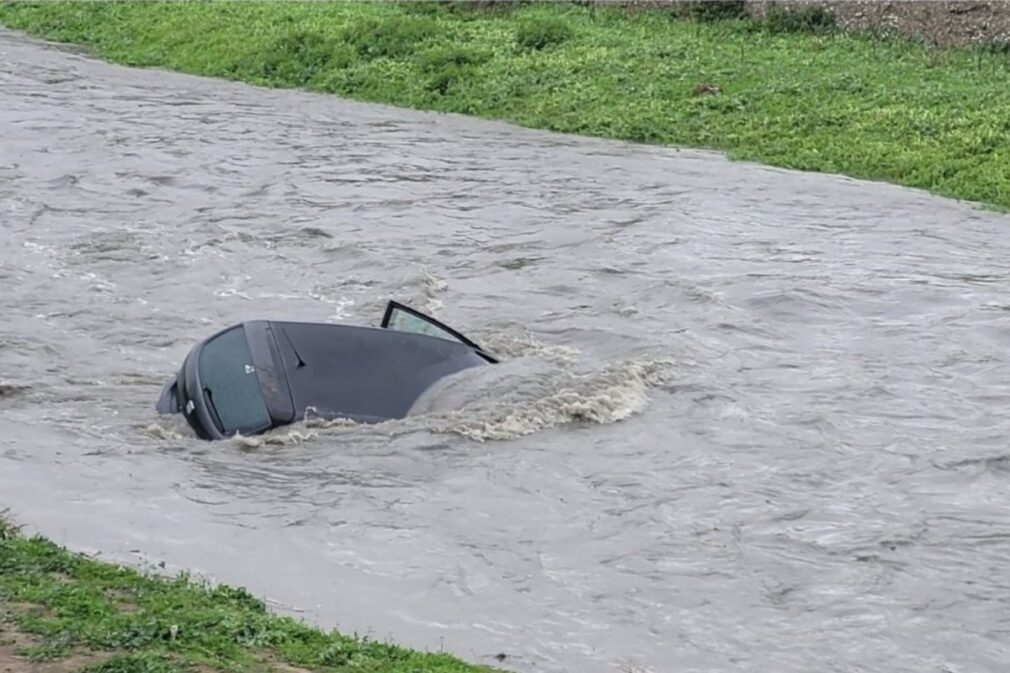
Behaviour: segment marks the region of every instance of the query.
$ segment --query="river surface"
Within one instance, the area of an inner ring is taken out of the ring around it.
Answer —
[[[547,134],[491,123],[106,64],[0,32],[0,501],[18,521],[76,549],[150,568],[182,569],[252,590],[278,610],[325,625],[525,672],[1003,672],[1010,654],[1010,218],[898,187],[728,162],[722,156]],[[389,297],[426,310],[476,339],[505,360],[481,376],[445,381],[406,420],[371,426],[300,424],[264,437],[206,443],[152,406],[194,341],[242,319],[269,318],[376,324]]]

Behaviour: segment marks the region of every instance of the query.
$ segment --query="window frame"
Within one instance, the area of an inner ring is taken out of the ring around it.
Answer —
[[[456,330],[428,315],[394,300],[390,300],[387,304],[380,326],[385,329],[389,329],[432,338],[441,338],[432,335],[419,332],[409,332],[388,327],[394,312],[399,311],[413,316],[447,333],[464,345],[468,346],[484,359],[492,363],[498,363],[498,360],[489,354],[479,345]]]

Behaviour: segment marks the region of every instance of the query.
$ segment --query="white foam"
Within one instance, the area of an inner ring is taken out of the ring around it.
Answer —
[[[507,400],[480,409],[467,409],[433,417],[428,427],[433,431],[458,434],[477,441],[514,439],[552,427],[579,422],[598,424],[609,424],[621,421],[643,411],[649,403],[648,390],[666,381],[670,361],[657,359],[628,361],[574,381],[545,395],[532,397],[511,403]]]

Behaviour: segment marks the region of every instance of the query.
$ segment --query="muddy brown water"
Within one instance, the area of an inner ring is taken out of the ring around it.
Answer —
[[[247,586],[276,608],[323,625],[496,664],[520,671],[778,671],[971,672],[1003,670],[1010,653],[1010,414],[1009,218],[899,187],[729,162],[717,155],[552,135],[491,123],[110,65],[0,32],[0,502],[31,529],[103,557]],[[265,437],[208,444],[152,410],[157,394],[195,340],[229,323],[263,317],[375,324],[388,297],[429,310],[505,357],[500,367],[440,386],[404,421],[370,427],[305,423]]]

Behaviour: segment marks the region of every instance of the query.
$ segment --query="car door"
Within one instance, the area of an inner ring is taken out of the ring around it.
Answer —
[[[389,301],[386,308],[381,324],[382,328],[405,332],[421,334],[456,342],[469,346],[482,357],[492,363],[498,363],[497,359],[484,351],[480,346],[457,331],[429,316],[396,301]]]

